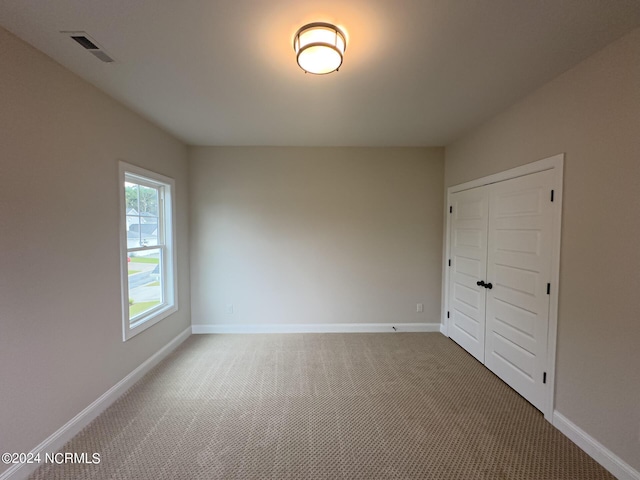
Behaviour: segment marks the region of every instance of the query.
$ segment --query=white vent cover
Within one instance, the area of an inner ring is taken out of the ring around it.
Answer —
[[[100,60],[106,63],[113,63],[114,59],[107,54],[99,44],[84,31],[61,31],[61,33],[69,37]]]

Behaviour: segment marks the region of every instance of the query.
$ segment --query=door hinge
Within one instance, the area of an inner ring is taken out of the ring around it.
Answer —
[[[451,312],[447,311],[447,318],[450,318],[450,313]]]
[[[452,213],[453,208],[454,207],[450,206],[449,211],[449,213]]]
[[[545,371],[543,374],[543,383],[546,384],[546,380],[547,374]]]
[[[550,295],[550,283],[547,283],[547,295]]]
[[[551,193],[551,202],[554,202],[554,191],[552,188]]]
[[[448,266],[451,266],[451,259],[449,259],[448,262]]]

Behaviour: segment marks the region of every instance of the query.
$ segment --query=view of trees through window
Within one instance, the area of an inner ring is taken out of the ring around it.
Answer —
[[[129,317],[131,322],[135,322],[136,318],[163,303],[162,246],[163,248],[161,208],[159,208],[160,196],[160,188],[147,186],[127,181],[125,185],[128,277],[129,295]]]

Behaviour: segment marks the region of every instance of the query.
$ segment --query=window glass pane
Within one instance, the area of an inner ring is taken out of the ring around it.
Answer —
[[[140,217],[136,215],[127,215],[126,218],[127,248],[134,248],[140,246]]]
[[[126,206],[127,214],[131,214],[136,215],[139,213],[139,200],[138,185],[134,183],[129,182],[125,182],[125,192]],[[133,213],[129,212],[133,209]]]
[[[139,227],[140,233],[140,246],[153,246],[158,245],[159,208],[159,189],[145,186],[139,184],[139,207],[140,223]]]
[[[136,318],[159,305],[163,302],[162,256],[160,248],[142,251],[130,252],[128,259],[129,306],[129,317],[131,322],[135,322]]]
[[[140,231],[140,246],[153,246],[158,245],[158,235],[159,221],[158,217],[140,215],[140,223],[139,227]]]
[[[139,206],[140,215],[145,216],[158,216],[158,189],[140,185],[139,188]]]

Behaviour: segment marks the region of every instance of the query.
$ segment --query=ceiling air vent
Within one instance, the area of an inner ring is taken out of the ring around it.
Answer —
[[[60,33],[68,36],[100,60],[106,63],[113,63],[114,59],[112,58],[84,31],[61,31]]]

